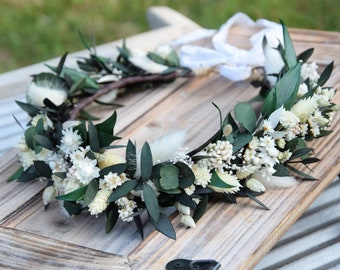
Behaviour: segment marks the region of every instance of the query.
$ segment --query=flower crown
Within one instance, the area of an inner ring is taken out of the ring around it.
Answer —
[[[328,129],[333,113],[339,107],[332,102],[336,89],[324,85],[330,76],[334,63],[330,63],[319,76],[316,64],[306,62],[313,52],[312,48],[297,56],[286,27],[282,22],[283,42],[271,49],[265,38],[263,44],[264,50],[279,55],[280,59],[266,58],[266,62],[275,62],[275,71],[265,64],[265,77],[252,83],[261,89],[259,96],[249,102],[236,104],[233,111],[224,118],[218,106],[220,127],[209,140],[190,152],[180,146],[185,140],[183,131],[172,133],[152,143],[145,142],[140,150],[131,140],[124,146],[114,144],[119,138],[113,132],[117,118],[116,111],[104,121],[94,125],[95,118],[83,109],[94,101],[103,105],[118,105],[100,100],[101,96],[108,93],[114,97],[136,87],[144,87],[151,83],[170,82],[176,78],[196,76],[197,72],[181,66],[176,51],[171,49],[146,54],[123,45],[116,60],[99,56],[81,34],[81,40],[90,53],[89,57],[79,60],[77,69],[65,67],[66,53],[61,59],[57,67],[49,67],[52,72],[36,74],[27,90],[27,103],[17,102],[32,118],[16,148],[22,166],[10,179],[26,182],[37,179],[48,181],[43,193],[43,202],[46,208],[55,199],[62,201],[64,207],[71,216],[86,211],[93,216],[107,214],[106,233],[111,232],[118,219],[128,222],[134,221],[143,238],[141,215],[146,212],[155,228],[166,236],[175,239],[176,234],[165,211],[167,207],[175,206],[181,216],[181,222],[187,226],[194,227],[206,210],[209,198],[217,197],[234,204],[238,196],[247,196],[264,208],[269,209],[256,198],[268,188],[292,186],[296,181],[292,174],[308,180],[313,177],[293,167],[295,163],[309,164],[317,162],[317,158],[310,156],[314,149],[307,147],[306,142],[330,134]],[[255,100],[264,102],[259,117],[250,103]],[[115,152],[117,147],[126,147],[124,158]]]

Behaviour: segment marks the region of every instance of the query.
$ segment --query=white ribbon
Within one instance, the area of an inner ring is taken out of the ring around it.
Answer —
[[[193,69],[203,69],[217,66],[221,75],[233,81],[238,81],[248,79],[251,74],[252,67],[257,66],[263,66],[265,58],[262,47],[262,42],[265,35],[270,37],[271,40],[282,40],[282,32],[280,24],[264,19],[260,19],[255,22],[243,13],[237,13],[224,24],[220,28],[212,38],[213,49],[210,49],[197,46],[186,45],[181,47],[180,52],[180,59],[181,65]],[[264,28],[249,38],[252,45],[250,50],[242,49],[232,45],[228,44],[228,36],[230,28],[235,24],[244,25],[252,27],[259,27]],[[190,36],[191,40],[195,40],[195,35],[193,32]],[[212,30],[206,30],[206,37],[208,34],[212,34]],[[196,40],[202,37],[197,35]],[[200,35],[204,36],[201,30]],[[177,42],[176,45],[178,45],[182,42]]]

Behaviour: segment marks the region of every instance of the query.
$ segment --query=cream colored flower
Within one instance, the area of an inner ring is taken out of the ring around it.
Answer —
[[[180,213],[184,215],[190,215],[190,207],[184,205],[178,202],[177,203],[176,201],[175,206]]]
[[[99,154],[98,159],[98,166],[101,170],[102,169],[109,166],[118,164],[126,162],[124,158],[119,155],[116,154],[111,151],[105,151],[103,154]]]
[[[187,226],[195,228],[193,227],[196,227],[195,221],[193,219],[190,215],[181,215],[181,223]]]
[[[196,164],[194,164],[191,169],[195,176],[195,183],[196,185],[200,185],[205,188],[208,184],[210,182],[211,176],[210,170],[205,166],[201,166]]]
[[[241,188],[242,186],[239,182],[237,177],[234,175],[229,174],[228,172],[216,171],[217,174],[220,179],[225,183],[233,187],[228,188],[221,188],[210,185],[208,187],[217,192],[222,193],[230,193],[232,194],[240,190],[240,186]]]
[[[254,178],[251,178],[246,181],[246,186],[251,190],[257,192],[262,192],[266,190],[265,186],[259,181],[258,180]]]
[[[49,186],[45,188],[42,195],[43,203],[45,206],[49,204],[50,202],[54,200],[57,194],[56,190],[55,190],[54,186]]]
[[[306,121],[310,115],[312,115],[318,106],[316,100],[312,97],[308,97],[310,98],[303,99],[299,101],[291,108],[291,112],[292,112],[299,118],[302,123],[306,122]]]
[[[39,82],[31,82],[27,90],[27,101],[31,104],[39,106],[45,106],[43,101],[47,98],[48,99],[53,102],[56,106],[59,106],[67,100],[67,91],[65,87],[66,86],[60,85],[62,84],[51,85],[49,81],[41,81]]]
[[[127,179],[125,173],[123,173],[119,175],[116,173],[109,172],[107,175],[105,175],[103,179],[100,179],[99,185],[102,189],[104,188],[112,190],[117,188],[117,187],[122,185],[126,180]]]
[[[136,66],[150,73],[155,74],[162,73],[168,69],[168,67],[164,65],[159,64],[153,61],[149,58],[148,58],[146,53],[137,49],[133,49],[129,48],[130,54],[131,54],[128,58],[131,63]]]
[[[107,208],[108,204],[108,202],[107,201],[112,192],[111,190],[101,189],[100,191],[99,189],[95,197],[92,202],[88,205],[89,209],[91,215],[97,215],[101,213]]]

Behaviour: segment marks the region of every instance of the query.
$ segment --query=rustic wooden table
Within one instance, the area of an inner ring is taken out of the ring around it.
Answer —
[[[329,137],[315,141],[312,145],[321,162],[313,166],[313,175],[321,180],[310,182],[302,182],[296,187],[289,189],[268,191],[259,199],[272,210],[266,212],[248,198],[241,198],[236,206],[218,202],[210,204],[206,215],[199,221],[195,229],[188,229],[180,224],[178,215],[172,215],[172,222],[178,235],[176,241],[167,238],[156,231],[145,221],[146,240],[141,240],[133,224],[119,223],[112,233],[105,235],[105,221],[100,217],[96,219],[85,215],[70,218],[64,215],[56,204],[45,212],[42,205],[41,194],[44,183],[6,183],[6,179],[19,167],[14,151],[8,152],[0,158],[0,266],[4,268],[23,269],[165,269],[166,263],[175,258],[200,259],[214,259],[222,264],[222,269],[252,269],[317,197],[332,181],[340,173],[339,156],[339,145],[340,117],[336,114],[332,127],[334,131]],[[169,131],[183,129],[188,131],[187,146],[192,149],[211,135],[218,127],[218,114],[210,102],[215,102],[225,113],[229,112],[237,102],[246,101],[257,94],[257,90],[245,82],[233,82],[215,75],[209,75],[201,78],[187,79],[178,79],[173,83],[120,98],[119,103],[126,105],[118,110],[118,124],[115,131],[124,138],[121,143],[126,142],[128,138],[136,140],[139,145],[145,140],[150,141]],[[312,47],[316,49],[312,59],[322,67],[335,60],[334,73],[327,84],[340,88],[340,33],[297,29],[289,29],[298,53]],[[178,37],[195,29],[196,25],[159,28],[127,39],[127,45],[147,50]],[[0,97],[5,98],[24,90],[31,74],[44,69],[42,64],[0,75]],[[231,38],[238,44],[246,44],[249,30],[232,29]],[[101,55],[114,56],[114,45],[122,43],[119,41],[98,47],[98,51]],[[93,108],[93,112],[102,118],[112,112]],[[339,92],[335,99],[336,104],[340,102]],[[72,55],[85,55],[84,51]]]

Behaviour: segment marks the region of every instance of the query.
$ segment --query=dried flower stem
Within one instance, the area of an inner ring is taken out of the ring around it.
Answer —
[[[192,77],[194,73],[190,72],[186,73],[173,72],[166,75],[161,74],[157,74],[145,76],[140,76],[130,77],[124,78],[118,81],[113,82],[101,88],[94,94],[90,96],[84,98],[79,101],[70,112],[70,120],[75,120],[79,112],[84,108],[89,105],[101,96],[106,94],[115,89],[124,87],[138,83],[149,82],[158,82],[165,81],[182,77]]]

